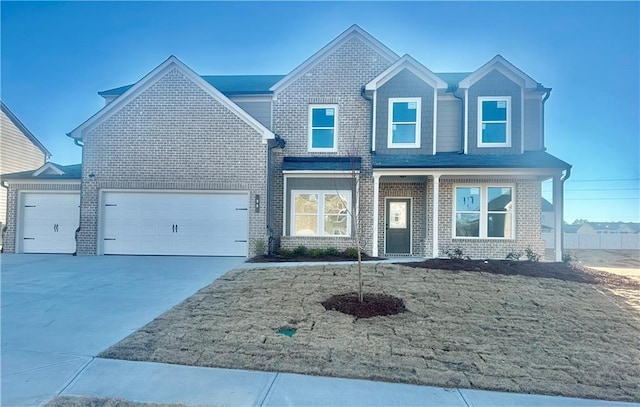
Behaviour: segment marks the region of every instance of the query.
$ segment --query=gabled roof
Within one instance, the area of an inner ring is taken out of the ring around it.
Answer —
[[[380,54],[391,63],[395,62],[400,57],[379,41],[373,37],[357,25],[355,24],[340,35],[305,61],[300,65],[271,87],[271,90],[276,93],[283,88],[319,63],[328,55],[341,46],[355,35],[371,48]]]
[[[25,171],[7,174],[2,175],[2,180],[72,180],[81,178],[82,166],[81,164],[67,165],[61,165],[49,162],[35,170]]]
[[[7,116],[22,133],[38,148],[42,151],[45,156],[45,161],[51,157],[51,154],[46,148],[26,127],[11,111],[5,104],[4,102],[0,101],[0,105],[1,111],[5,113]]]
[[[539,83],[508,61],[500,55],[496,55],[495,57],[459,82],[459,88],[468,88],[488,73],[495,69],[523,87],[528,88],[539,88]]]
[[[522,154],[516,155],[493,155],[489,154],[473,155],[454,153],[439,153],[435,155],[411,155],[389,154],[378,154],[372,155],[372,164],[373,168],[437,168],[441,169],[462,168],[532,168],[570,169],[571,165],[543,151],[529,151]]]
[[[402,71],[406,69],[434,88],[439,89],[445,89],[449,86],[446,81],[439,77],[423,65],[407,54],[405,55],[371,81],[365,86],[365,90],[374,90],[379,88]]]
[[[201,75],[203,79],[226,96],[241,95],[255,95],[272,94],[270,87],[286,76],[284,75]],[[98,92],[99,96],[119,96],[135,85],[131,84]]]
[[[122,95],[112,102],[104,107],[94,115],[71,132],[66,135],[76,139],[82,139],[85,134],[92,129],[118,111],[130,101],[146,90],[163,77],[172,69],[177,69],[212,97],[261,134],[263,143],[268,139],[274,139],[274,134],[245,111],[238,106],[174,56],[170,57],[135,84],[126,90]]]

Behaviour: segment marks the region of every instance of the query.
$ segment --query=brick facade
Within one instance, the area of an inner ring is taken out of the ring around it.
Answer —
[[[373,211],[371,199],[373,188],[372,171],[370,153],[370,144],[372,104],[361,96],[361,89],[370,80],[389,67],[391,63],[365,43],[358,35],[354,35],[300,77],[274,96],[273,107],[273,131],[288,141],[284,152],[274,153],[273,178],[273,228],[276,240],[280,241],[283,229],[283,186],[282,163],[284,155],[297,157],[314,156],[357,156],[362,158],[359,186],[360,204],[359,210],[361,235],[366,238],[363,246],[367,252],[371,252],[373,243],[369,237],[372,229],[372,215]],[[310,104],[338,104],[338,125],[337,152],[329,153],[308,152],[308,131],[309,121],[308,110]],[[294,247],[300,244],[307,244],[311,247],[346,246],[355,246],[334,238],[292,238],[281,239],[283,247]]]
[[[266,201],[266,166],[267,148],[258,132],[216,100],[176,68],[170,71],[137,97],[133,99],[91,131],[84,137],[81,214],[78,254],[93,255],[97,253],[99,206],[99,191],[105,189],[131,190],[135,189],[189,191],[248,191],[252,197],[258,193]],[[249,211],[249,253],[253,255],[257,240],[266,240],[266,209],[263,205],[260,212]]]

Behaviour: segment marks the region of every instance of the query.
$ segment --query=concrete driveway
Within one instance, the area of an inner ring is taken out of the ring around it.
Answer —
[[[4,254],[0,256],[1,272],[1,350],[2,354],[1,389],[1,406],[38,405],[50,399],[71,382],[89,363],[95,355],[124,338],[242,262],[243,258],[123,256],[76,257],[64,255],[22,255]]]

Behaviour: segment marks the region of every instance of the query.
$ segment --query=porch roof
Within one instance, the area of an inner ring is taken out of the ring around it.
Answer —
[[[372,168],[437,168],[441,169],[446,168],[537,168],[570,169],[571,165],[543,151],[530,151],[517,155],[495,155],[491,154],[471,155],[456,153],[440,153],[433,155],[376,154],[372,155]]]
[[[361,167],[361,157],[284,157],[283,164],[283,171],[360,171]]]

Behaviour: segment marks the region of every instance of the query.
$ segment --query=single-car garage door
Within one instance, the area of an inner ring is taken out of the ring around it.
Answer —
[[[102,193],[101,212],[102,254],[170,255],[248,256],[248,193],[220,193],[126,191],[106,191]]]
[[[79,224],[79,212],[80,196],[79,192],[62,193],[25,192],[20,195],[20,210],[18,242],[18,251],[25,253],[74,253],[76,248],[75,232]]]

